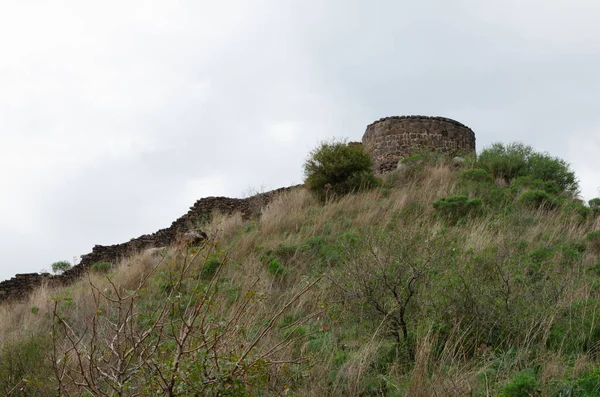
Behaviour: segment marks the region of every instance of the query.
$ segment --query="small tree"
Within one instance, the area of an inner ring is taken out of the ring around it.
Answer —
[[[260,304],[262,293],[258,292],[259,278],[255,280],[230,310],[224,310],[219,293],[222,280],[221,273],[227,262],[227,257],[216,260],[217,242],[206,240],[196,249],[177,252],[172,256],[165,256],[142,276],[137,285],[131,289],[120,286],[108,275],[104,287],[97,286],[90,277],[90,293],[94,303],[84,320],[81,313],[74,314],[67,309],[76,303],[69,298],[57,296],[52,299],[52,322],[50,358],[57,396],[206,396],[245,396],[264,395],[260,392],[275,385],[270,375],[283,364],[288,366],[299,364],[308,358],[288,355],[291,345],[302,338],[293,332],[304,320],[289,328],[293,331],[282,341],[276,344],[268,343],[281,316],[318,282],[318,278],[306,284],[299,292],[283,301],[274,314],[260,318],[259,324],[253,316]]]
[[[526,159],[530,156],[533,151],[531,147],[518,142],[505,145],[499,141],[486,148],[479,154],[477,161],[477,166],[488,171],[496,178],[502,178],[508,182],[516,178],[527,174],[527,163]]]
[[[54,263],[51,266],[52,272],[56,274],[60,274],[67,270],[68,270],[72,267],[69,261],[59,261]]]
[[[451,253],[443,252],[440,236],[433,234],[420,234],[416,228],[403,230],[404,234],[402,239],[396,238],[394,234],[377,232],[367,229],[361,231],[361,237],[350,238],[342,242],[347,269],[331,279],[334,284],[343,294],[350,304],[357,304],[358,309],[377,324],[383,324],[388,333],[394,338],[398,346],[404,345],[412,358],[414,351],[410,335],[416,322],[415,318],[423,309],[419,296],[427,282],[433,264],[450,257]]]
[[[478,167],[487,170],[496,178],[501,178],[509,183],[516,178],[526,176],[530,176],[534,179],[538,179],[545,182],[552,181],[563,191],[568,194],[576,196],[579,191],[579,187],[577,179],[569,164],[560,158],[553,157],[547,153],[536,152],[532,147],[519,142],[505,145],[501,143],[493,143],[490,147],[486,148],[479,154],[477,162]]]
[[[305,183],[309,190],[321,198],[326,198],[329,192],[338,195],[344,195],[355,191],[372,188],[378,185],[379,181],[374,175],[372,169],[372,161],[369,155],[365,153],[360,145],[349,145],[344,141],[335,141],[322,142],[319,147],[313,150],[304,165]]]
[[[590,200],[589,199],[588,203],[591,210],[594,214],[600,214],[600,198],[594,198]]]

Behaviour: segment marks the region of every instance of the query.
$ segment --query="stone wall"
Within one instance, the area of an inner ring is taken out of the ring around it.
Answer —
[[[373,158],[375,173],[381,174],[395,169],[399,160],[412,154],[418,149],[430,149],[453,155],[475,152],[475,134],[470,128],[454,120],[441,117],[413,116],[396,116],[379,119],[367,127],[362,139],[363,147]]]
[[[299,186],[282,188],[243,199],[220,197],[211,197],[200,199],[191,207],[187,213],[176,220],[169,227],[158,231],[152,234],[144,235],[121,244],[106,246],[97,245],[93,247],[92,252],[82,256],[79,264],[59,275],[33,273],[19,274],[8,280],[0,282],[0,302],[5,300],[26,298],[33,289],[44,284],[51,286],[68,285],[85,273],[87,267],[96,262],[101,261],[116,263],[123,258],[149,248],[167,246],[177,243],[187,232],[197,230],[198,225],[209,220],[213,212],[219,212],[225,214],[241,213],[243,219],[248,219],[258,212],[275,197],[280,194],[291,190]]]
[[[107,246],[95,245],[92,252],[82,256],[81,263],[60,275],[41,274],[35,273],[19,274],[9,280],[0,282],[0,301],[11,299],[21,299],[27,296],[31,290],[45,283],[51,285],[67,285],[80,277],[91,264],[100,261],[116,263],[124,257],[149,248],[173,245],[186,233],[197,228],[200,223],[209,219],[212,213],[216,211],[226,214],[240,212],[243,218],[247,219],[257,212],[277,195],[295,187],[283,188],[260,194],[244,199],[221,197],[209,197],[198,200],[185,215],[174,221],[169,227],[148,235],[144,235],[125,243]],[[395,169],[399,160],[420,149],[432,149],[453,155],[475,151],[475,134],[471,129],[456,121],[447,118],[419,116],[403,116],[382,118],[368,126],[362,140],[362,144],[366,152],[372,156],[376,173],[381,174]],[[351,141],[350,145],[361,145]]]

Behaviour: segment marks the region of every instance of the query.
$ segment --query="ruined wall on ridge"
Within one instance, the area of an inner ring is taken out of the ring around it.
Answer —
[[[241,213],[243,219],[249,219],[252,215],[257,213],[275,197],[299,186],[294,186],[274,190],[243,199],[222,197],[209,197],[200,199],[191,207],[187,213],[176,220],[167,228],[159,230],[152,234],[143,235],[124,243],[106,246],[98,245],[93,247],[92,252],[81,256],[81,263],[59,275],[52,275],[48,273],[34,273],[18,274],[11,279],[0,282],[0,302],[13,299],[25,299],[32,290],[44,284],[51,286],[63,286],[71,283],[82,276],[88,267],[94,263],[101,261],[111,262],[115,264],[125,257],[142,251],[149,248],[169,246],[178,242],[186,232],[197,230],[198,225],[209,220],[214,211],[225,214]]]
[[[98,245],[94,246],[91,253],[82,256],[78,265],[60,275],[43,274],[35,273],[19,274],[9,280],[0,282],[0,302],[9,299],[20,299],[28,296],[29,292],[42,284],[55,285],[68,285],[85,273],[87,267],[98,261],[117,263],[123,258],[149,248],[168,246],[176,243],[186,232],[196,229],[199,223],[208,220],[213,212],[217,211],[224,214],[241,213],[243,218],[247,219],[257,212],[279,194],[291,190],[295,187],[274,190],[243,199],[220,197],[209,197],[198,200],[185,215],[174,221],[168,228],[162,229],[152,234],[144,235],[124,243],[106,246]],[[373,158],[375,173],[382,174],[397,168],[398,161],[422,149],[434,150],[453,155],[475,152],[475,134],[470,128],[454,120],[441,117],[413,116],[396,116],[383,118],[367,126],[362,141],[363,148]],[[361,145],[357,141],[349,145]]]

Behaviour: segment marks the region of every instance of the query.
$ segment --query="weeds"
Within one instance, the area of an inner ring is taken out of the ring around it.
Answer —
[[[519,175],[510,183],[500,183],[490,170],[459,170],[438,160],[433,163],[416,156],[394,177],[387,180],[385,186],[320,202],[302,188],[281,195],[260,211],[262,215],[245,222],[238,213],[230,216],[215,214],[205,227],[212,239],[188,249],[166,248],[133,256],[103,272],[89,272],[85,279],[66,288],[36,290],[28,301],[0,305],[0,394],[13,396],[100,395],[202,395],[445,396],[544,395],[553,396],[596,395],[600,354],[600,269],[594,234],[600,227],[592,208],[557,190],[551,182]],[[553,208],[526,205],[517,198],[538,189],[557,203]],[[471,210],[466,203],[475,198],[481,199]]]

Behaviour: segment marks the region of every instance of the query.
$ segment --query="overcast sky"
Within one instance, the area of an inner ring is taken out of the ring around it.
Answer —
[[[64,1],[2,0],[0,8],[0,281],[17,273],[47,270],[52,262],[90,252],[94,244],[116,244],[169,225],[200,197],[219,195],[239,197],[249,190],[273,189],[302,182],[302,161],[319,141],[337,136],[360,140],[367,124],[384,116],[416,114],[451,117],[471,127],[476,133],[478,150],[495,141],[520,141],[570,161],[581,181],[584,199],[600,196],[600,0],[516,0],[358,1],[354,0],[188,1]]]

